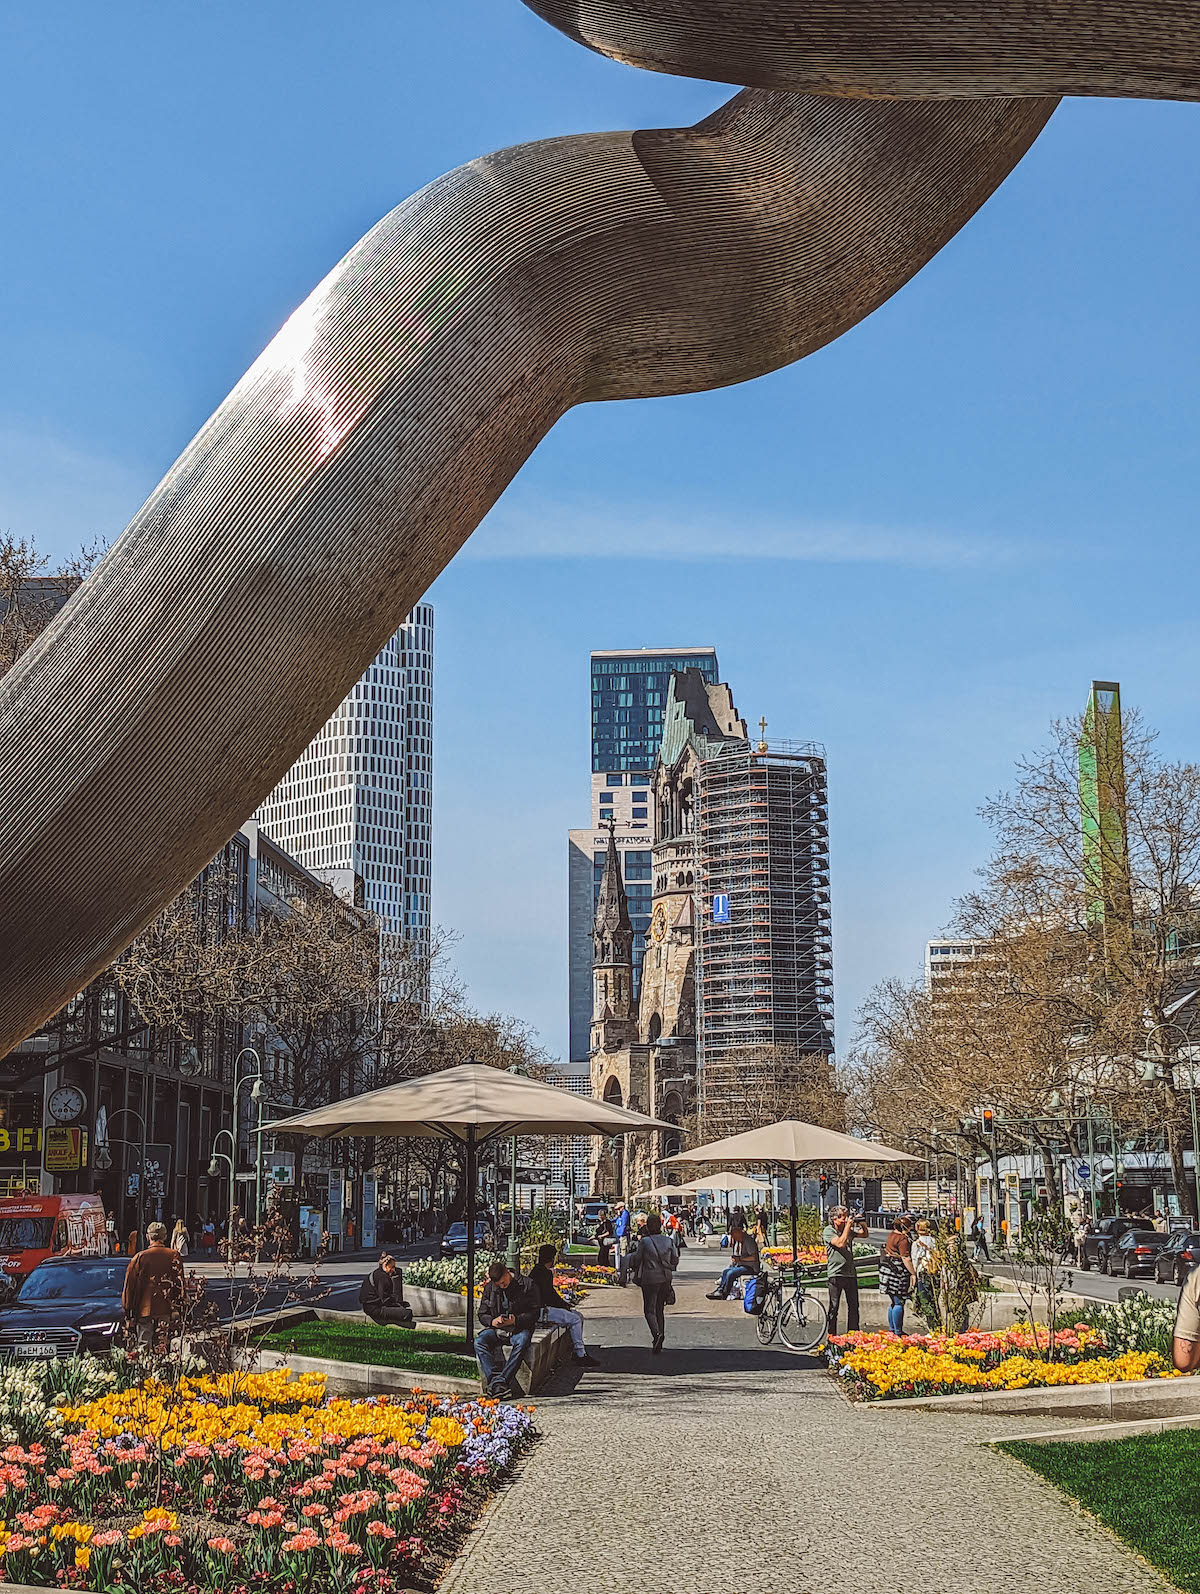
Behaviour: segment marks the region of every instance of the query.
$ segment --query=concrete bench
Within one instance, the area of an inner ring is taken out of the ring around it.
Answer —
[[[517,1375],[517,1383],[522,1392],[530,1395],[536,1393],[549,1379],[570,1350],[570,1337],[567,1328],[555,1325],[539,1325],[535,1330],[526,1360],[522,1364]]]
[[[256,1365],[263,1369],[290,1367],[295,1371],[323,1373],[331,1393],[361,1395],[406,1392],[417,1385],[435,1392],[466,1393],[483,1391],[482,1379],[422,1373],[417,1370],[265,1350],[259,1353]],[[561,1326],[541,1325],[535,1329],[527,1357],[517,1373],[517,1385],[523,1394],[533,1395],[547,1382],[570,1349],[569,1331]],[[276,1326],[282,1329],[303,1321],[366,1323],[370,1321],[362,1311],[338,1311],[322,1308],[308,1308],[281,1318]],[[447,1332],[448,1351],[466,1353],[457,1336]],[[401,1339],[406,1330],[397,1327],[396,1333]]]

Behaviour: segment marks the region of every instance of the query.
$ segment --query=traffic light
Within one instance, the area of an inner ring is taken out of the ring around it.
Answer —
[[[983,1134],[989,1136],[994,1136],[995,1130],[995,1118],[994,1111],[989,1108],[982,1108],[980,1115],[981,1130]]]
[[[829,1179],[827,1173],[821,1172],[819,1180],[820,1190],[822,1197],[827,1191]]]

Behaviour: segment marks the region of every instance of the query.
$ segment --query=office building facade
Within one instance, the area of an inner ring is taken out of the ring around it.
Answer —
[[[433,608],[422,603],[414,609],[296,763],[254,816],[272,838],[308,869],[333,884],[340,894],[376,915],[384,935],[427,945],[430,937],[433,750]]]
[[[572,1062],[587,1062],[592,1004],[592,927],[604,869],[610,824],[615,833],[634,934],[634,996],[638,997],[651,905],[653,824],[651,784],[661,742],[672,673],[695,669],[708,684],[718,682],[717,653],[712,647],[594,651],[590,659],[591,709],[591,827],[568,832],[568,922],[569,1048]]]

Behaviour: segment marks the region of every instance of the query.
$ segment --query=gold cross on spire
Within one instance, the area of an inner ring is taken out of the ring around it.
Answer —
[[[759,752],[767,752],[766,734],[767,724],[765,717],[761,717],[758,723],[760,731],[760,742],[758,748]]]

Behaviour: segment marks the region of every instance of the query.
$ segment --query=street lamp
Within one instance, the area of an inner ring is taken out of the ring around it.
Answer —
[[[1196,1216],[1200,1222],[1200,1137],[1198,1133],[1195,1068],[1189,1056],[1189,1083],[1186,1087],[1189,1096],[1193,1142],[1193,1175]],[[1160,1039],[1158,1047],[1161,1060],[1148,1059],[1142,1073],[1142,1083],[1170,1082],[1175,1089],[1181,1088],[1175,1084],[1173,1066],[1168,1060],[1169,1054]],[[1183,1037],[1185,1046],[1190,1047],[1190,1038],[1183,1025],[1170,1021],[1163,1021],[1150,1026],[1147,1032],[1147,1043],[1153,1037],[1166,1030],[1175,1030]]]
[[[264,1106],[277,1108],[286,1104],[275,1102],[264,1102],[261,1097],[253,1098],[259,1101],[258,1122],[254,1131],[257,1143],[256,1160],[255,1217],[257,1223],[261,1224],[263,1216],[262,1207],[262,1137],[265,1132],[269,1132],[278,1120],[262,1121],[262,1110]]]
[[[97,1147],[96,1163],[103,1169],[111,1166],[111,1153],[108,1149],[113,1138],[109,1132],[112,1122],[124,1115],[132,1116],[139,1121],[140,1129],[140,1162],[138,1178],[137,1227],[139,1239],[143,1238],[144,1219],[145,1173],[147,1130],[144,1116],[136,1110],[127,1107],[119,1109],[106,1118],[105,1141]],[[117,1144],[128,1147],[130,1143],[127,1138],[117,1137]],[[101,1161],[102,1156],[107,1160]]]
[[[237,1166],[240,1092],[243,1085],[251,1083],[250,1099],[257,1104],[263,1100],[267,1082],[261,1073],[241,1073],[242,1059],[249,1057],[256,1067],[261,1067],[262,1060],[255,1048],[247,1047],[240,1050],[234,1060],[234,1079],[232,1097],[232,1128],[219,1131],[214,1138],[209,1167],[210,1176],[219,1177],[219,1162],[224,1161],[229,1163],[229,1207],[227,1217],[227,1234],[231,1244],[233,1219],[236,1209],[236,1170]],[[261,1131],[258,1143],[258,1186],[256,1192],[256,1222],[259,1217],[257,1206],[261,1196]],[[217,1144],[226,1134],[230,1139],[230,1155],[217,1151]]]
[[[209,1175],[215,1178],[220,1176],[220,1162],[227,1163],[229,1171],[229,1210],[227,1222],[226,1245],[226,1256],[231,1263],[234,1259],[233,1240],[233,1215],[235,1210],[236,1190],[236,1140],[232,1131],[228,1129],[219,1130],[214,1139],[208,1169]],[[232,1156],[219,1151],[216,1146],[224,1136],[229,1136]]]

